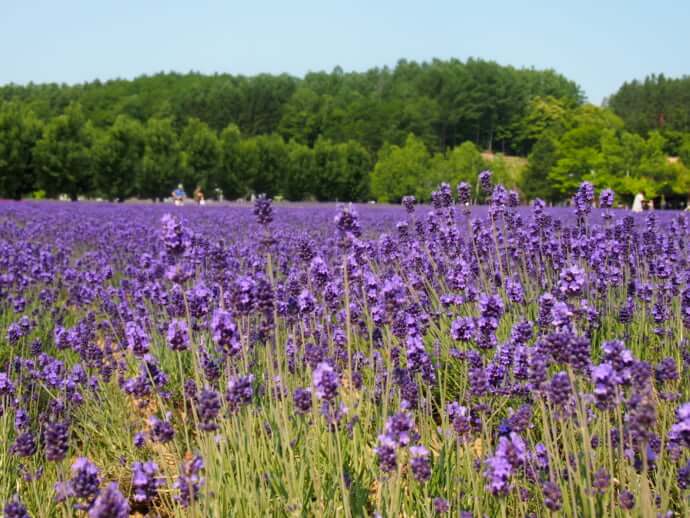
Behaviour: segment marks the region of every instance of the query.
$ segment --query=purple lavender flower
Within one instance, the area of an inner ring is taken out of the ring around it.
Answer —
[[[523,304],[525,300],[525,294],[522,285],[519,280],[515,279],[509,279],[506,284],[506,292],[509,300],[516,304]]]
[[[434,511],[435,509],[436,514],[444,514],[450,512],[450,506],[448,501],[440,497],[436,497],[433,501]]]
[[[166,250],[172,255],[179,255],[185,252],[191,245],[191,237],[189,233],[183,226],[180,220],[170,214],[165,214],[161,219],[162,228],[161,235]]]
[[[496,319],[498,322],[503,314],[505,306],[501,298],[497,295],[488,295],[482,294],[479,298],[479,302],[480,312],[482,317]]]
[[[592,368],[591,371],[592,381],[594,385],[593,393],[597,407],[603,410],[611,408],[615,404],[616,390],[616,379],[615,372],[609,363],[603,363]]]
[[[14,395],[15,391],[15,387],[11,380],[6,373],[0,371],[0,398],[4,397],[8,397]]]
[[[626,510],[630,510],[634,508],[635,504],[635,499],[634,494],[627,490],[622,490],[619,495],[619,503],[622,508]]]
[[[100,484],[99,469],[92,463],[88,459],[83,457],[78,457],[71,467],[72,477],[69,483],[72,492],[77,498],[90,499],[94,497],[98,494]]]
[[[406,446],[416,441],[418,436],[415,431],[414,420],[412,416],[404,412],[400,412],[389,417],[384,428],[384,433],[394,441],[398,446]]]
[[[176,319],[170,322],[167,332],[167,338],[168,344],[173,351],[182,351],[187,349],[189,345],[189,336],[187,323],[184,320]]]
[[[88,513],[90,518],[128,518],[130,510],[129,503],[119,490],[117,483],[111,483],[103,490],[100,493],[93,503]]]
[[[68,440],[69,428],[67,422],[62,421],[60,422],[50,422],[46,424],[43,433],[43,439],[45,447],[45,455],[47,460],[51,461],[58,462],[64,459],[68,450]]]
[[[453,321],[451,325],[451,333],[454,340],[468,342],[474,339],[475,329],[474,319],[467,317],[462,317]]]
[[[219,309],[214,312],[211,324],[213,339],[219,350],[231,356],[236,354],[241,351],[241,344],[238,330],[232,318],[232,313]]]
[[[14,424],[15,430],[20,431],[24,430],[28,426],[29,422],[29,417],[26,411],[22,408],[17,408],[15,413]]]
[[[203,389],[198,397],[197,404],[197,411],[200,423],[200,428],[205,431],[213,431],[217,429],[216,419],[220,411],[221,405],[221,396],[217,391],[210,389]]]
[[[413,196],[404,196],[402,199],[402,204],[404,207],[407,213],[410,214],[414,213],[415,206],[416,202],[416,198]]]
[[[471,187],[469,183],[463,181],[458,184],[457,188],[458,200],[458,204],[462,206],[464,212],[468,213],[470,208],[471,198]]]
[[[542,484],[542,488],[544,499],[544,503],[546,507],[552,511],[557,511],[561,509],[562,505],[562,496],[560,488],[558,485],[550,481],[547,481]]]
[[[484,473],[487,480],[487,490],[496,496],[506,496],[510,491],[511,487],[510,480],[513,472],[511,464],[504,456],[499,455],[495,455],[486,460],[486,469]]]
[[[574,313],[571,308],[566,302],[559,301],[554,304],[552,310],[552,323],[557,329],[561,331],[570,329],[572,320]]]
[[[599,199],[600,201],[600,207],[603,209],[609,209],[613,207],[613,204],[615,195],[613,190],[609,189],[605,189],[601,191]]]
[[[179,494],[176,498],[184,508],[189,507],[197,498],[204,480],[200,476],[200,471],[204,468],[203,460],[199,455],[185,462],[181,468],[179,476],[174,484],[175,489],[179,490]]]
[[[417,446],[413,446],[409,448],[410,454],[410,467],[416,480],[423,483],[430,479],[431,475],[430,452],[423,446],[419,445]]]
[[[582,182],[577,192],[573,198],[576,213],[578,218],[582,218],[590,213],[594,199],[594,187],[590,182]]]
[[[469,412],[467,408],[458,404],[457,402],[453,402],[447,405],[447,412],[451,423],[455,431],[461,439],[468,435],[471,430],[471,425]]]
[[[4,505],[3,512],[3,517],[6,518],[31,518],[31,517],[26,508],[22,503],[17,495],[16,495]]]
[[[7,341],[10,345],[14,345],[18,343],[20,339],[24,334],[22,329],[17,323],[13,323],[8,326],[6,336]]]
[[[601,468],[595,472],[593,476],[593,488],[596,493],[600,494],[604,494],[608,489],[610,485],[611,478],[606,468]]]
[[[269,225],[273,220],[272,200],[264,194],[261,194],[255,198],[253,213],[255,216],[258,223],[263,226]]]
[[[555,374],[550,383],[547,391],[549,399],[553,406],[560,412],[564,412],[564,408],[569,401],[572,395],[572,389],[569,376],[566,372],[562,371]]]
[[[321,362],[317,366],[313,373],[313,385],[316,390],[316,394],[319,399],[323,399],[329,401],[336,397],[339,384],[339,376],[329,364],[325,362]]]
[[[668,357],[661,360],[655,369],[655,373],[656,381],[661,384],[666,382],[673,381],[678,379],[678,371],[676,361],[672,357]]]
[[[489,194],[492,188],[491,186],[492,172],[489,170],[484,170],[479,173],[478,178],[479,184],[481,189],[484,193]]]
[[[668,435],[669,443],[671,447],[682,448],[686,448],[690,449],[690,402],[682,405],[677,409],[676,414],[677,418],[676,422],[672,425]]]
[[[231,410],[236,411],[243,405],[249,404],[251,401],[254,393],[253,386],[254,376],[249,374],[245,376],[232,377],[227,383],[226,400]]]
[[[297,388],[294,392],[293,397],[294,405],[298,412],[302,414],[307,414],[311,411],[312,405],[312,394],[310,388]]]
[[[142,328],[135,322],[130,321],[126,323],[125,330],[125,334],[127,345],[134,355],[138,357],[142,357],[149,352],[149,338]]]
[[[163,478],[158,476],[159,469],[156,463],[151,460],[146,462],[134,462],[132,466],[132,485],[133,497],[136,502],[149,502],[155,498],[158,493],[159,488],[165,484]]]
[[[503,457],[508,460],[508,461],[514,469],[517,469],[524,465],[528,458],[528,453],[526,445],[523,439],[516,432],[511,432],[507,437],[502,435],[499,439],[499,443],[495,454]]]
[[[680,489],[685,490],[690,489],[690,459],[686,464],[678,469],[677,481]]]
[[[350,236],[358,238],[361,236],[361,228],[359,220],[359,216],[354,206],[351,204],[346,206],[342,206],[334,219],[337,228],[343,238]]]
[[[543,293],[539,298],[539,307],[538,326],[543,330],[547,328],[551,324],[552,320],[552,310],[556,302],[555,298],[552,294],[548,293]]]
[[[383,434],[378,436],[378,443],[374,450],[377,456],[379,468],[383,471],[389,473],[395,471],[397,467],[397,443],[386,434]]]
[[[10,452],[20,457],[31,457],[37,450],[37,446],[33,434],[29,431],[19,434],[10,448]]]
[[[303,289],[298,297],[297,302],[300,314],[307,315],[313,312],[316,308],[316,301],[315,297],[311,294],[309,290]]]
[[[151,440],[157,443],[165,443],[169,442],[173,439],[175,432],[173,427],[169,420],[162,420],[155,416],[151,416],[147,419],[151,428],[150,432]]]
[[[583,269],[576,265],[573,265],[561,271],[559,278],[558,288],[561,294],[565,296],[571,296],[580,295],[585,282],[585,273]]]
[[[134,434],[133,443],[136,448],[142,448],[145,444],[145,436],[142,432],[138,432]]]
[[[636,445],[645,444],[649,442],[653,437],[657,418],[657,410],[653,398],[648,389],[643,389],[639,392],[633,394],[628,402],[628,411],[625,416],[626,427],[631,441]]]

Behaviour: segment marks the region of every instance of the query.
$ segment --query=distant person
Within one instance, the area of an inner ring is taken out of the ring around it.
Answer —
[[[644,210],[645,200],[645,196],[644,192],[639,192],[634,198],[631,210],[634,212],[641,212]]]
[[[201,187],[198,184],[193,194],[194,195],[194,199],[198,205],[205,205],[205,199],[203,191]]]
[[[182,184],[178,184],[177,188],[171,193],[173,198],[174,204],[177,206],[182,206],[186,197],[186,192],[185,192]]]

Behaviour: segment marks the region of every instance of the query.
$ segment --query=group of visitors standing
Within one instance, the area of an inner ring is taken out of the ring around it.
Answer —
[[[183,205],[187,195],[184,189],[183,184],[179,184],[177,188],[171,193],[172,198],[175,205],[179,206]],[[205,205],[205,197],[201,186],[197,185],[196,189],[194,190],[193,197],[194,201],[199,205]]]

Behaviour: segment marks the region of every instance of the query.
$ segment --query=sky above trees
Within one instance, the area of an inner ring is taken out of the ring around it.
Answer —
[[[677,77],[688,72],[690,43],[684,35],[690,19],[690,4],[673,0],[661,0],[651,3],[641,0],[559,2],[536,0],[528,3],[503,0],[490,3],[431,0],[422,4],[405,0],[370,2],[362,0],[340,3],[311,0],[250,2],[159,0],[146,1],[126,0],[94,2],[83,0],[3,0],[0,24],[0,83],[55,82],[78,83],[95,79],[129,78],[161,71],[225,72],[234,74],[285,73],[301,76],[311,70],[332,70],[334,66],[359,71],[385,64],[394,65],[399,58],[414,60],[480,57],[519,67],[554,68],[582,86],[589,100],[597,105],[630,78],[642,78],[653,72]]]

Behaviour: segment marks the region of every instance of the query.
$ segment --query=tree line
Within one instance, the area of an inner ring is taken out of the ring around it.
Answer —
[[[219,189],[227,200],[241,197],[251,192],[281,195],[291,200],[311,198],[319,200],[344,199],[364,200],[369,194],[370,153],[359,143],[352,141],[337,143],[320,137],[311,148],[293,140],[286,142],[277,134],[243,138],[237,125],[231,124],[218,134],[198,118],[190,118],[178,132],[171,118],[152,117],[143,123],[126,115],[119,115],[110,127],[100,130],[87,119],[78,103],[69,104],[64,113],[44,123],[23,105],[11,102],[0,107],[0,197],[17,199],[30,193],[53,197],[64,194],[75,200],[80,195],[117,200],[133,197],[157,199],[167,196],[179,182],[190,192],[198,185],[207,192]]]
[[[570,107],[580,105],[584,98],[578,85],[552,70],[519,69],[473,58],[465,62],[453,60],[419,63],[401,60],[395,67],[347,73],[338,68],[329,73],[317,72],[298,78],[286,75],[242,76],[162,73],[130,80],[96,81],[79,85],[36,84],[0,86],[0,196],[15,198],[39,191],[50,197],[65,193],[73,198],[81,194],[119,200],[133,196],[155,198],[167,195],[180,180],[188,190],[198,185],[208,191],[220,189],[228,199],[261,192],[293,199],[366,199],[372,195],[370,176],[376,162],[394,148],[406,146],[412,134],[430,155],[443,157],[467,141],[477,148],[525,154],[532,144],[524,123],[533,99],[552,95]]]
[[[402,59],[395,67],[373,68],[363,72],[345,72],[337,66],[332,72],[313,72],[300,79],[292,76],[263,74],[251,77],[217,74],[213,75],[164,73],[127,80],[97,81],[72,86],[53,84],[8,85],[0,88],[0,101],[16,101],[27,107],[40,119],[45,121],[62,114],[71,103],[79,102],[86,118],[97,128],[110,127],[121,114],[144,123],[151,118],[169,118],[179,131],[189,118],[197,118],[219,133],[234,123],[245,137],[277,134],[287,141],[292,140],[312,147],[320,136],[335,142],[357,141],[374,154],[385,143],[401,145],[409,133],[415,133],[433,152],[454,147],[468,140],[480,147],[514,153],[526,152],[521,132],[521,121],[533,97],[553,96],[577,105],[583,101],[583,93],[577,84],[552,70],[519,69],[479,59],[460,60],[452,59],[419,63]]]
[[[171,118],[152,117],[144,124],[126,115],[119,115],[111,126],[99,130],[87,119],[78,103],[69,104],[64,113],[44,123],[23,105],[11,101],[0,107],[0,197],[17,198],[28,195],[54,197],[63,194],[75,199],[82,194],[116,201],[134,197],[157,199],[168,195],[181,182],[189,193],[198,185],[210,195],[218,188],[226,199],[235,199],[253,193],[263,193],[292,200],[349,200],[364,201],[373,197],[382,201],[398,201],[406,194],[415,193],[420,200],[426,200],[435,184],[445,180],[462,179],[473,182],[477,171],[490,167],[509,185],[516,186],[515,173],[501,157],[488,161],[471,141],[443,153],[430,151],[421,139],[410,132],[402,146],[387,144],[374,156],[361,143],[351,140],[337,143],[320,135],[310,147],[293,139],[286,141],[278,134],[245,137],[234,123],[217,133],[198,118],[190,118],[178,132]]]
[[[690,128],[683,121],[683,98],[688,79],[670,80],[656,76],[641,83],[627,83],[601,108],[586,103],[578,85],[552,70],[517,69],[482,60],[452,60],[423,63],[401,61],[394,67],[347,73],[338,68],[297,78],[286,75],[235,76],[167,73],[133,79],[70,85],[49,84],[0,87],[0,197],[83,195],[111,199],[166,197],[180,181],[189,192],[199,185],[210,195],[218,188],[228,200],[262,192],[292,200],[377,200],[395,202],[411,192],[423,201],[439,181],[473,181],[478,171],[489,167],[507,185],[521,191],[525,198],[541,197],[554,203],[567,199],[582,180],[613,188],[625,198],[642,189],[650,196],[681,197],[689,190]],[[501,155],[527,156],[528,161],[513,161]],[[654,125],[660,109],[665,123]],[[669,163],[668,154],[681,157]]]

